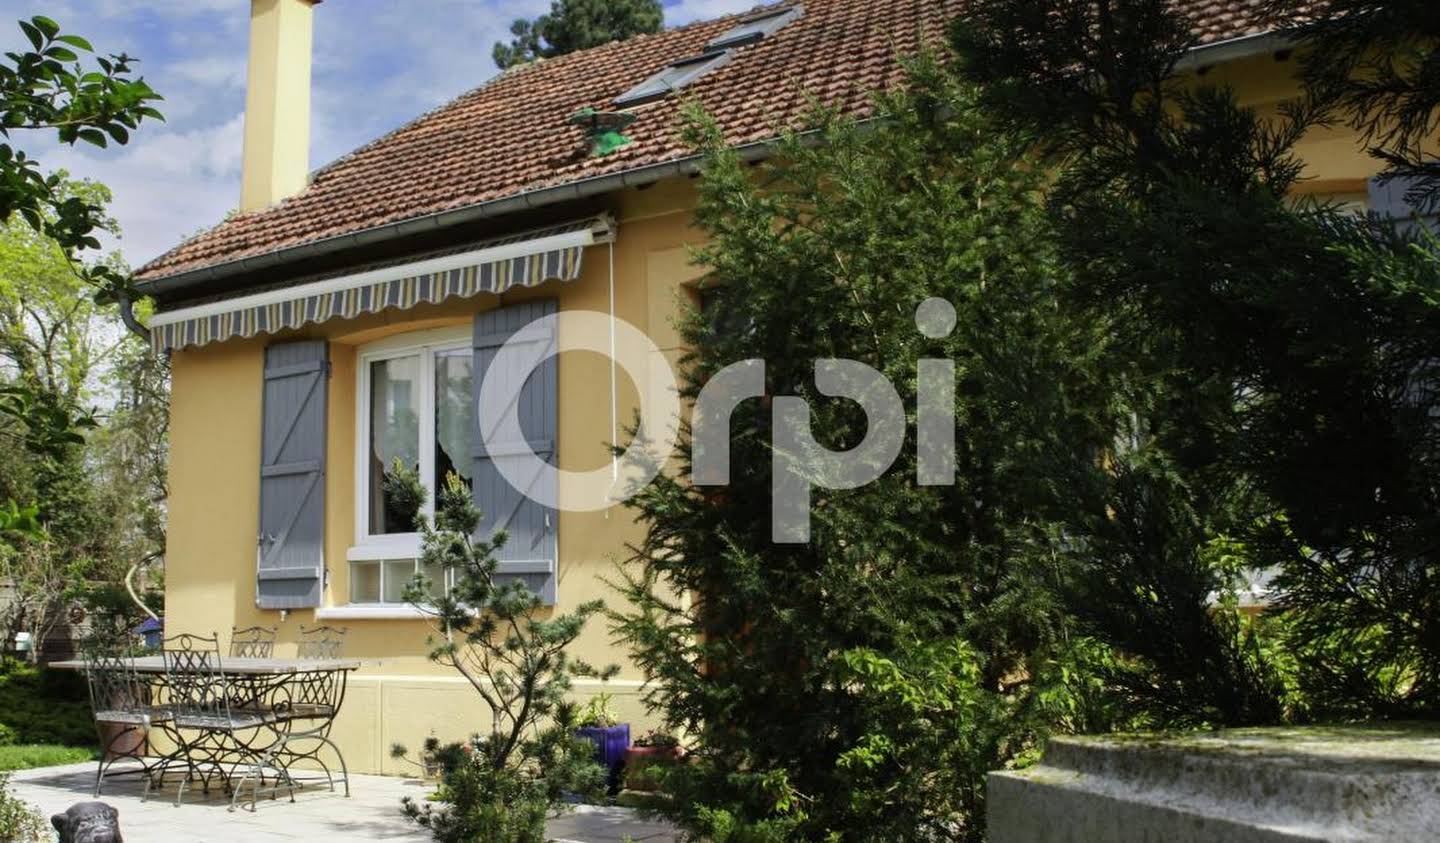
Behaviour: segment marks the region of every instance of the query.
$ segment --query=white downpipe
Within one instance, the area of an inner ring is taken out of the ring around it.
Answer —
[[[610,407],[612,434],[612,445],[618,442],[618,409],[616,359],[616,313],[615,290],[614,243],[613,238],[608,245],[609,290],[608,288],[609,318],[610,386]],[[619,480],[618,456],[612,452],[612,498],[615,492],[613,485]],[[609,518],[609,507],[604,517]]]

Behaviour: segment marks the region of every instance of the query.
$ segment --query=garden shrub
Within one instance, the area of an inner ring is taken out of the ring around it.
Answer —
[[[51,744],[87,747],[95,745],[97,740],[88,700],[88,694],[83,673],[47,669],[10,660],[0,661],[0,745]]]
[[[7,843],[40,843],[52,840],[52,831],[48,821],[32,807],[9,792],[9,773],[0,773],[0,841]]]
[[[487,540],[477,538],[481,514],[474,504],[469,486],[452,472],[438,494],[434,523],[421,515],[422,570],[445,570],[453,585],[438,595],[427,576],[419,573],[406,589],[405,599],[429,617],[433,631],[427,642],[430,660],[457,670],[492,713],[489,730],[464,743],[433,750],[443,769],[440,805],[403,801],[404,815],[430,830],[436,840],[499,843],[542,843],[546,813],[569,805],[569,794],[597,796],[604,790],[605,771],[594,759],[593,744],[577,737],[577,708],[568,699],[574,676],[611,678],[619,666],[598,668],[571,657],[568,650],[589,619],[603,608],[599,602],[586,603],[570,612],[545,615],[540,597],[520,582],[496,583],[496,551],[508,540],[502,530]],[[401,475],[396,482],[407,484],[406,497],[423,503],[425,492],[414,475]],[[404,757],[406,748],[396,745],[391,756]]]

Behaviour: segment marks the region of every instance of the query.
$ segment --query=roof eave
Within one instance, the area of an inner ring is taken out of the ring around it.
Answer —
[[[1192,48],[1178,60],[1174,68],[1176,72],[1187,72],[1210,66],[1242,60],[1297,47],[1299,42],[1294,33],[1272,30],[1218,41]]]
[[[624,188],[648,185],[668,178],[692,175],[700,170],[701,156],[695,155],[528,191],[443,212],[422,216],[192,270],[140,281],[137,288],[143,295],[172,295],[194,286],[384,242],[420,233],[494,218],[513,213],[602,195]],[[1286,32],[1269,31],[1194,47],[1176,64],[1175,71],[1186,72],[1213,65],[1235,61],[1296,46],[1296,38]],[[751,161],[765,158],[776,143],[775,139],[744,144],[736,148],[742,159]]]
[[[192,286],[388,241],[436,229],[461,225],[526,210],[603,195],[620,189],[651,184],[667,178],[693,175],[700,170],[701,157],[696,155],[534,190],[449,211],[423,216],[310,242],[296,246],[139,282],[139,291],[145,295],[171,295]],[[740,146],[738,151],[744,161],[765,158],[775,141],[761,141]]]

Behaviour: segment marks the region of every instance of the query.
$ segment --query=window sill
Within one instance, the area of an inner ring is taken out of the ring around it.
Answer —
[[[355,620],[422,619],[433,617],[428,613],[411,605],[397,604],[349,604],[339,606],[318,608],[314,616],[319,620]]]
[[[417,559],[420,554],[420,539],[418,534],[405,534],[401,537],[379,540],[367,540],[347,549],[347,561],[400,561]]]

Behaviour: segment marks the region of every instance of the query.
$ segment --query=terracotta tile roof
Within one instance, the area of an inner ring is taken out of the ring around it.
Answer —
[[[1275,0],[1172,0],[1172,5],[1191,22],[1193,31],[1202,45],[1262,33],[1273,29],[1273,20],[1266,9],[1275,5]],[[1310,3],[1297,3],[1297,7],[1310,7]]]
[[[680,97],[672,97],[635,109],[639,119],[625,132],[635,143],[603,158],[590,157],[583,135],[567,118],[584,105],[606,110],[615,97],[675,60],[701,53],[704,44],[736,23],[735,15],[567,55],[505,74],[367,145],[322,170],[304,192],[274,207],[231,218],[152,261],[138,272],[142,280],[160,278],[546,188],[684,158],[689,154],[677,136]],[[776,122],[804,112],[807,92],[858,116],[869,108],[868,91],[898,82],[901,74],[895,56],[941,36],[946,22],[960,12],[964,0],[804,0],[805,15],[762,42],[737,49],[734,59],[685,88],[685,96],[699,99],[735,144],[769,139]],[[1203,41],[1212,42],[1258,32],[1262,0],[1173,0],[1193,20]]]

